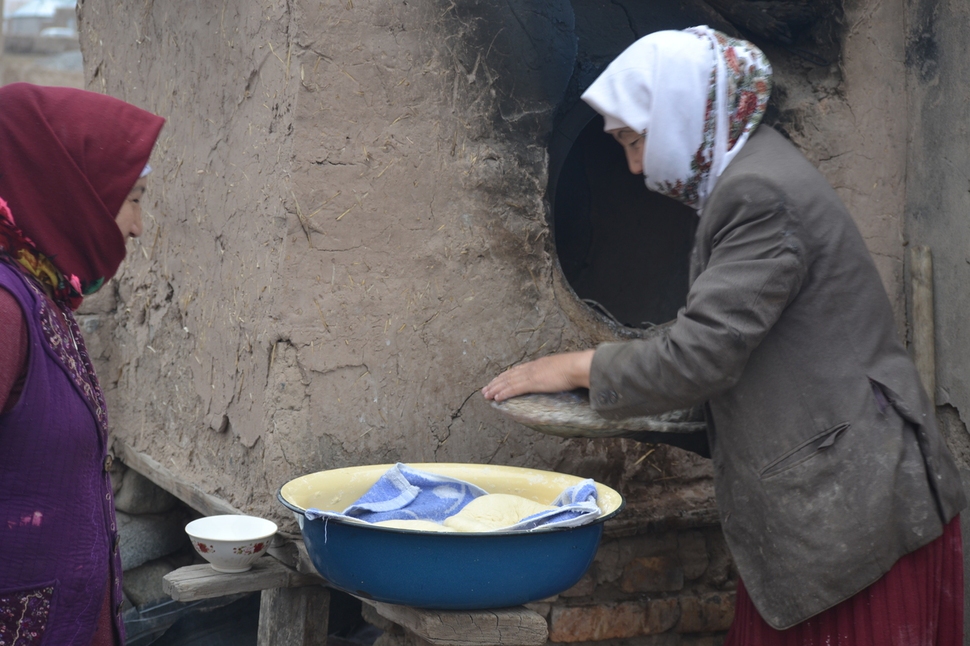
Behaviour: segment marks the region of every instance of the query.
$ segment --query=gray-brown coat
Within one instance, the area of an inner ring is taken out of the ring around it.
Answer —
[[[752,601],[768,624],[780,629],[792,626],[857,593],[887,572],[899,557],[930,542],[966,504],[958,472],[937,430],[935,417],[910,357],[896,335],[890,303],[863,239],[840,199],[819,172],[782,136],[765,126],[758,129],[719,179],[699,221],[691,261],[691,285],[686,306],[664,333],[651,339],[601,345],[593,357],[590,400],[598,411],[613,417],[664,412],[707,402],[717,502],[726,539]]]

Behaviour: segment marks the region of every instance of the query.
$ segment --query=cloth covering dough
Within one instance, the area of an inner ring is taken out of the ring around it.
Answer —
[[[462,532],[489,532],[512,526],[529,516],[556,509],[552,506],[542,504],[527,498],[511,494],[486,494],[471,501],[459,512],[447,518],[442,522],[446,526]]]
[[[391,520],[420,520],[439,523],[456,514],[477,498],[490,495],[483,489],[469,482],[413,468],[398,462],[386,472],[354,503],[342,512],[309,508],[304,512],[307,521],[328,518],[373,524]],[[493,519],[487,528],[480,525],[469,526],[464,531],[490,531],[497,528],[510,531],[530,531],[542,528],[560,528],[575,527],[589,523],[600,517],[602,512],[597,501],[597,485],[592,479],[584,479],[566,488],[548,505],[540,505],[531,500],[517,496],[508,496],[521,500],[528,507],[512,511],[508,516],[512,521]],[[478,506],[494,504],[479,502],[472,509]]]

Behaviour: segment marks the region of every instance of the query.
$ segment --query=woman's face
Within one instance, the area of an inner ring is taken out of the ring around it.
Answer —
[[[124,238],[140,236],[142,232],[141,201],[146,189],[146,178],[142,177],[133,186],[115,219]]]
[[[639,133],[628,127],[608,131],[622,146],[626,155],[628,165],[630,172],[636,175],[641,175],[643,172],[643,150],[645,133]]]

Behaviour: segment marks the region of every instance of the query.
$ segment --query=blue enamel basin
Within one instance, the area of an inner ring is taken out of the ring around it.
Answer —
[[[617,514],[625,504],[621,495],[610,487],[597,483],[598,501],[603,514],[592,523],[574,528],[542,529],[529,532],[445,533],[386,528],[335,519],[306,519],[304,512],[309,508],[340,512],[360,497],[392,464],[344,468],[314,473],[287,482],[279,489],[278,500],[296,514],[309,555],[318,572],[333,586],[360,597],[421,608],[464,610],[508,607],[547,598],[570,588],[581,578],[592,562],[602,534],[603,522]],[[513,493],[548,505],[561,491],[579,482],[581,478],[558,473],[506,466],[437,463],[408,465],[415,468],[472,482],[490,493]]]

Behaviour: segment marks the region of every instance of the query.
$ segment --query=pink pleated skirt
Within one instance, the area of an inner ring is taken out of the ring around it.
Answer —
[[[803,622],[783,631],[775,630],[763,620],[751,601],[742,582],[738,582],[735,617],[724,646],[963,646],[963,556],[959,515],[945,527],[943,535],[925,546],[903,557],[880,579],[854,596]]]

